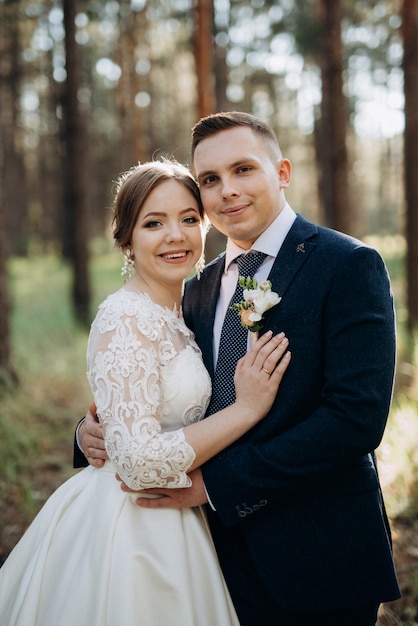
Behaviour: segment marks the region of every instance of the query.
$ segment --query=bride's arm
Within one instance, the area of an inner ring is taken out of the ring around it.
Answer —
[[[140,333],[133,315],[121,315],[111,329],[104,330],[96,320],[92,327],[88,349],[88,375],[104,434],[107,452],[121,478],[130,488],[138,490],[153,487],[177,488],[191,486],[187,473],[200,465],[244,434],[267,413],[272,403],[280,381],[289,361],[288,355],[269,377],[262,369],[272,370],[287,348],[287,342],[279,336],[271,340],[268,334],[264,335],[238,365],[236,377],[237,401],[230,407],[201,421],[172,432],[162,432],[158,418],[162,411],[157,352],[157,342]]]
[[[118,473],[127,485],[136,490],[152,487],[172,488],[190,486],[190,480],[186,475],[195,457],[192,447],[187,442],[181,429],[176,431],[163,433],[158,418],[162,411],[161,390],[159,373],[158,342],[139,332],[135,313],[126,314],[122,311],[109,323],[107,319],[108,315],[104,304],[93,323],[88,344],[88,377],[104,436],[106,450]]]

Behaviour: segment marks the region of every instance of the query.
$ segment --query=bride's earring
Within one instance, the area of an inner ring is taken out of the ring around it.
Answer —
[[[201,257],[195,265],[195,269],[197,280],[200,280],[200,276],[204,268],[205,264],[205,258],[203,252],[201,256]]]
[[[134,273],[134,260],[131,251],[128,247],[123,253],[122,257],[123,259],[123,264],[121,270],[121,275],[123,279],[124,283],[131,279]]]

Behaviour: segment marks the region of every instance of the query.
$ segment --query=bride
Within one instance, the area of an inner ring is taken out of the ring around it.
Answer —
[[[0,570],[0,615],[3,626],[237,626],[238,622],[218,562],[202,508],[150,509],[136,507],[136,495],[123,492],[115,478],[115,472],[133,491],[153,487],[186,488],[191,485],[190,472],[239,438],[267,414],[289,361],[286,338],[267,333],[255,341],[246,356],[238,363],[235,378],[237,400],[233,405],[203,420],[210,396],[210,378],[202,363],[200,352],[182,317],[181,306],[184,280],[195,266],[201,267],[205,223],[197,185],[188,169],[173,161],[162,160],[133,167],[119,178],[114,204],[114,238],[124,254],[126,284],[103,302],[92,325],[87,348],[88,377],[104,434],[109,459],[101,469],[89,466],[68,480],[50,497]],[[273,371],[271,376],[260,375],[263,370]]]

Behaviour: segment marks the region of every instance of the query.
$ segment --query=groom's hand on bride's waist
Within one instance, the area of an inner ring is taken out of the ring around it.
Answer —
[[[192,486],[187,488],[175,489],[152,488],[140,491],[145,497],[139,496],[136,501],[137,505],[143,508],[188,508],[205,504],[209,501],[208,500],[200,468],[190,472],[189,476],[192,481]],[[121,488],[124,492],[137,493],[125,484],[117,474],[116,477],[121,483]],[[160,496],[159,498],[152,498],[146,497],[147,495]]]
[[[108,457],[105,447],[102,429],[97,417],[95,404],[91,404],[87,413],[84,418],[77,427],[76,436],[78,446],[85,456],[89,464],[97,468],[101,468],[104,464]]]

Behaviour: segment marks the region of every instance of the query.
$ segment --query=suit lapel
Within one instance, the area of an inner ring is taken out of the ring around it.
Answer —
[[[297,217],[285,240],[273,265],[268,278],[272,284],[272,290],[284,298],[287,290],[297,273],[302,267],[316,246],[315,242],[311,241],[317,234],[317,227],[298,214]],[[274,307],[265,313],[265,324],[264,329],[260,332],[264,332],[269,328],[275,327],[273,321],[280,318],[282,309],[279,304],[278,308]]]
[[[200,310],[199,337],[198,343],[203,355],[204,363],[212,377],[214,372],[213,355],[213,329],[217,303],[219,295],[221,279],[225,263],[225,253],[223,253],[212,263],[207,266],[204,271],[201,278],[203,292],[204,296]]]
[[[284,242],[274,263],[268,278],[272,283],[273,291],[276,291],[282,297],[296,274],[300,269],[316,246],[316,244],[309,240],[317,234],[317,227],[301,216],[298,215]]]

